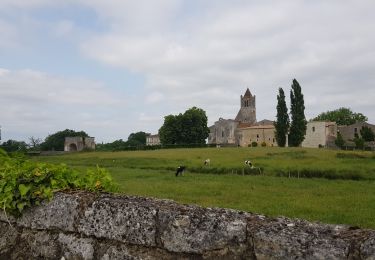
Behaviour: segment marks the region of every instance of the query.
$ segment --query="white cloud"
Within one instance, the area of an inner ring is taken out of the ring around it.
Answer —
[[[67,20],[62,20],[58,22],[55,29],[55,32],[58,37],[64,37],[68,36],[73,32],[75,25],[73,21]]]
[[[98,61],[143,73],[147,79],[147,87],[151,93],[162,93],[163,97],[160,101],[182,108],[194,104],[210,109],[216,108],[215,112],[207,111],[216,118],[209,118],[212,123],[219,115],[227,113],[227,107],[216,104],[231,104],[238,107],[238,97],[248,85],[258,99],[258,118],[273,118],[275,113],[274,108],[276,102],[277,88],[281,86],[288,92],[292,79],[297,78],[302,85],[308,107],[307,116],[313,116],[327,109],[341,106],[358,107],[362,104],[371,103],[375,95],[368,92],[373,86],[373,77],[371,72],[375,67],[375,53],[373,49],[375,42],[373,31],[374,18],[370,14],[375,5],[370,0],[361,4],[352,2],[332,1],[285,1],[276,3],[273,1],[221,3],[220,7],[208,6],[209,12],[196,14],[193,21],[186,16],[176,20],[165,5],[155,11],[151,18],[147,17],[145,22],[154,19],[163,23],[148,24],[147,31],[127,29],[131,26],[142,26],[139,17],[146,17],[134,6],[128,6],[136,18],[132,17],[122,20],[107,10],[102,11],[96,8],[97,12],[106,16],[109,23],[113,23],[117,28],[103,34],[97,34],[83,43],[83,53]],[[374,122],[375,113],[367,108],[365,112]],[[184,12],[174,5],[172,10],[177,14]],[[164,13],[169,13],[167,21],[160,18]],[[359,82],[361,91],[353,91]],[[117,2],[112,2],[113,9]],[[126,29],[118,30],[118,26]]]
[[[118,114],[124,113],[127,107],[126,96],[122,93],[111,91],[103,83],[86,79],[78,78],[65,78],[54,76],[38,71],[28,69],[24,70],[13,71],[5,69],[0,69],[0,111],[3,111],[0,116],[0,120],[4,129],[8,129],[3,134],[12,132],[15,133],[24,131],[22,138],[27,140],[27,134],[32,135],[38,135],[43,138],[49,133],[69,128],[89,131],[98,134],[99,130],[103,131],[106,127],[106,122],[112,114],[114,120],[120,118]],[[107,129],[108,133],[118,133],[120,131],[118,127],[122,122],[118,121],[117,129]],[[96,126],[96,128],[84,129],[86,126]]]

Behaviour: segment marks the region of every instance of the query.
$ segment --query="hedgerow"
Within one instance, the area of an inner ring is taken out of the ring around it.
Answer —
[[[3,210],[12,214],[18,216],[27,208],[38,205],[44,200],[48,201],[52,199],[54,192],[69,189],[80,189],[92,191],[115,191],[117,188],[108,172],[103,168],[98,167],[87,170],[84,174],[70,168],[63,164],[54,164],[40,163],[22,159],[9,157],[5,152],[0,149],[0,205]]]

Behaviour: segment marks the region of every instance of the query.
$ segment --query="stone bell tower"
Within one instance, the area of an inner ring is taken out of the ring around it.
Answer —
[[[256,110],[255,95],[253,96],[248,88],[247,89],[244,95],[240,97],[241,107],[235,119],[237,121],[243,123],[251,124],[255,124],[256,122]]]

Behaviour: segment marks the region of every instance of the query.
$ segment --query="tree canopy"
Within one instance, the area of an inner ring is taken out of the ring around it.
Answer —
[[[5,142],[4,142],[0,145],[0,149],[1,148],[7,152],[9,153],[14,152],[26,152],[27,148],[27,144],[23,141],[9,140]]]
[[[183,114],[175,115],[171,115],[165,116],[163,125],[159,130],[159,134],[160,140],[162,144],[204,144],[206,139],[209,134],[209,129],[207,126],[207,117],[205,111],[201,109],[196,107],[192,107]]]
[[[129,136],[127,141],[121,140],[123,139],[115,140],[114,142],[102,144],[98,144],[96,147],[97,150],[108,151],[116,151],[129,150],[136,149],[137,147],[146,145],[146,139],[147,135],[145,132],[139,131],[141,132],[131,133]]]
[[[371,128],[366,126],[363,126],[360,131],[361,137],[362,137],[364,141],[368,142],[375,141],[375,135]]]
[[[302,93],[301,88],[297,80],[293,78],[290,95],[291,103],[291,123],[288,142],[289,142],[289,146],[296,147],[300,145],[304,139],[306,132],[306,127],[307,123],[304,112],[305,108],[304,103],[304,97]]]
[[[146,145],[146,138],[147,134],[144,132],[141,131],[136,133],[131,133],[128,138],[127,143],[128,146],[135,146]]]
[[[41,144],[41,150],[47,151],[52,150],[59,151],[63,151],[64,147],[65,137],[74,137],[79,136],[84,137],[88,137],[88,135],[86,132],[82,131],[77,132],[73,130],[67,129],[66,130],[57,132],[46,137],[45,141]]]
[[[350,108],[341,107],[341,108],[335,110],[324,112],[320,114],[316,117],[311,120],[314,121],[329,121],[336,122],[338,126],[339,125],[349,125],[353,124],[357,122],[365,122],[369,119],[366,116],[361,113],[357,113],[353,112]]]
[[[285,100],[285,96],[284,92],[282,88],[279,88],[279,94],[277,97],[277,109],[276,122],[274,123],[275,127],[275,136],[278,146],[283,147],[285,147],[286,143],[286,136],[288,132],[289,126],[289,119],[287,106]]]

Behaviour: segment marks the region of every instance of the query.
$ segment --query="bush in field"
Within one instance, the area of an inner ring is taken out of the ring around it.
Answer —
[[[252,148],[253,147],[257,147],[258,145],[258,143],[254,141],[251,143]]]
[[[364,149],[365,143],[364,139],[363,139],[356,134],[356,135],[353,141],[354,141],[355,144],[357,149]]]
[[[0,150],[0,207],[14,215],[20,215],[24,209],[35,205],[39,205],[43,200],[49,200],[53,198],[53,193],[59,190],[70,189],[82,189],[92,191],[114,191],[116,188],[109,174],[105,169],[97,167],[96,169],[89,170],[84,174],[78,172],[69,168],[64,164],[56,165],[43,163],[39,163],[10,157]]]
[[[365,140],[363,141],[370,142],[375,140],[375,135],[373,131],[370,127],[364,126],[363,126],[360,131],[361,137]]]
[[[335,140],[335,145],[340,148],[342,148],[344,146],[345,142],[340,132],[337,133],[337,138]]]
[[[267,146],[266,142],[262,142],[261,145],[262,147],[266,147]]]

